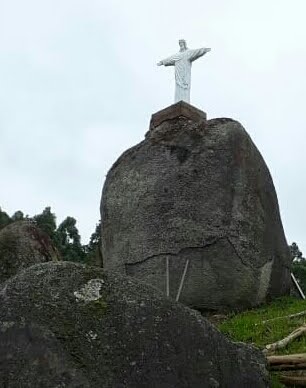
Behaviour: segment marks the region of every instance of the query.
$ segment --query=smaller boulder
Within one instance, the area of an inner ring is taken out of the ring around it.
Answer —
[[[0,387],[50,387],[131,388],[157,388],[217,387],[221,388],[243,387],[264,388],[268,387],[264,355],[256,348],[231,342],[198,313],[168,299],[156,290],[133,279],[106,272],[100,269],[69,262],[39,264],[26,269],[4,283],[0,289],[0,364]]]
[[[14,222],[4,227],[0,231],[0,284],[20,271],[20,270],[41,262],[56,261],[59,259],[59,255],[50,238],[46,233],[37,228],[33,222],[26,220]]]

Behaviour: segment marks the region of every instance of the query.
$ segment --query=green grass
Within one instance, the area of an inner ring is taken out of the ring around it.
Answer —
[[[301,300],[291,297],[285,297],[276,300],[270,304],[238,314],[234,314],[230,316],[224,321],[218,325],[219,329],[226,335],[235,341],[239,341],[252,344],[262,349],[268,344],[273,343],[285,337],[300,326],[306,323],[306,315],[301,317],[271,321],[264,324],[263,321],[296,313],[306,310],[306,301]],[[303,336],[293,342],[286,348],[278,351],[274,354],[306,353],[306,336]],[[277,381],[277,376],[273,375],[271,385],[273,388],[284,387]]]

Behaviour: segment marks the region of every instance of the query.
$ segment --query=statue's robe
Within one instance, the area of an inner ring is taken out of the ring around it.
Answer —
[[[175,90],[175,102],[183,101],[190,102],[191,71],[192,62],[207,53],[209,49],[203,48],[198,49],[188,49],[179,52],[161,61],[161,64],[168,66],[175,66],[175,81],[176,85]]]

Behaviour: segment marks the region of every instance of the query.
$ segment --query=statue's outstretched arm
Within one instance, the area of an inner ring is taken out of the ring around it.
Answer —
[[[175,56],[170,56],[172,57],[169,57],[165,59],[164,59],[157,63],[158,66],[164,65],[165,66],[174,66],[175,64]]]
[[[209,48],[200,48],[198,49],[194,49],[190,50],[190,55],[189,60],[192,61],[196,60],[197,59],[205,54],[212,50]]]

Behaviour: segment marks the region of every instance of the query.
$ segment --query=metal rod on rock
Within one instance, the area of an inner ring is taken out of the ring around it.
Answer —
[[[169,279],[169,257],[166,257],[166,295],[168,298],[170,294]]]
[[[305,299],[305,296],[295,276],[292,272],[291,275],[291,277],[295,286],[297,289],[302,299]]]
[[[189,259],[187,259],[186,262],[183,274],[181,280],[180,284],[176,298],[177,303],[178,302],[180,297],[181,292],[183,287],[184,282],[188,267],[189,263]]]

